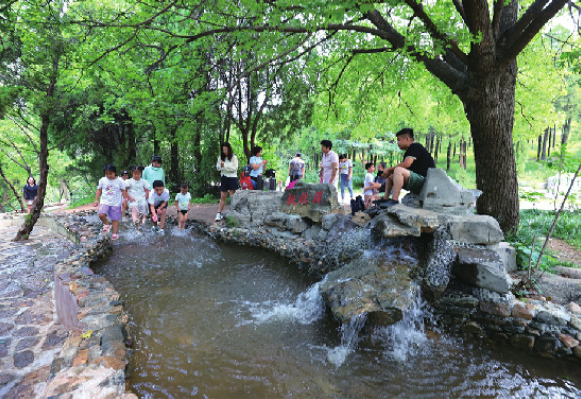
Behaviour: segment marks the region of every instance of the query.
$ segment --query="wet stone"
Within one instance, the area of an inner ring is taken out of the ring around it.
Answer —
[[[55,348],[60,345],[65,341],[66,337],[66,332],[59,330],[55,331],[54,331],[48,335],[42,347],[43,350]]]
[[[532,320],[533,316],[531,312],[523,306],[519,304],[516,304],[513,309],[512,312],[512,316],[516,318],[519,318],[527,320]]]
[[[12,336],[16,337],[20,337],[37,335],[39,331],[36,327],[23,327],[13,331]]]
[[[0,323],[0,336],[3,335],[5,335],[14,328],[14,326],[13,324],[5,323]]]
[[[536,316],[536,320],[539,322],[544,323],[550,325],[567,325],[567,321],[564,319],[558,316],[551,313],[544,311],[540,311]]]
[[[511,337],[511,342],[514,346],[522,348],[531,349],[534,347],[535,342],[535,338],[532,336],[521,334],[516,334]]]
[[[537,339],[535,346],[534,345],[535,349],[542,352],[552,352],[559,347],[563,346],[562,345],[559,340],[555,337],[548,335],[544,335]]]
[[[15,353],[13,357],[15,367],[20,368],[26,367],[34,361],[34,355],[32,351],[28,350],[25,351],[16,353]]]
[[[17,351],[21,351],[21,350],[30,348],[34,346],[39,342],[39,338],[35,337],[28,337],[21,339],[17,344],[17,345],[15,349]]]
[[[27,310],[16,318],[15,323],[21,325],[25,324],[26,325],[45,325],[49,323],[51,319],[48,315],[42,314],[37,314],[39,315],[32,314],[30,310]]]
[[[0,385],[4,385],[11,381],[15,378],[14,375],[7,373],[0,373]]]
[[[566,347],[571,348],[575,347],[579,345],[579,341],[565,334],[558,334],[557,336],[558,338]]]
[[[509,317],[511,314],[511,310],[509,305],[504,303],[493,303],[489,302],[481,301],[480,306],[481,311],[494,315],[505,317]]]

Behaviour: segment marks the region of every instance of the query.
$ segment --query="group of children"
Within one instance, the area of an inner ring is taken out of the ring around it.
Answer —
[[[98,215],[104,225],[102,232],[106,233],[112,228],[112,240],[118,239],[118,232],[119,222],[126,210],[130,210],[133,222],[136,228],[145,223],[146,215],[150,214],[153,225],[152,230],[163,234],[167,213],[167,207],[170,201],[170,194],[163,180],[155,180],[151,183],[152,189],[150,189],[150,182],[142,177],[145,168],[140,166],[133,166],[129,169],[133,178],[129,178],[129,172],[123,170],[122,177],[117,176],[117,169],[115,165],[109,164],[104,167],[104,177],[100,179],[96,193],[94,206],[99,207]],[[184,229],[191,204],[191,195],[188,191],[188,183],[181,183],[180,191],[175,198],[175,203],[178,210],[178,229]],[[156,158],[161,162],[159,157],[154,157],[154,162]]]

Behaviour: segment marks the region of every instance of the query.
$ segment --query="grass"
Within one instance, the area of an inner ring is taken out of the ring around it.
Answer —
[[[507,237],[507,239],[517,250],[517,262],[521,268],[526,269],[531,251],[533,238],[536,234],[535,249],[532,256],[534,266],[546,237],[553,222],[555,215],[554,211],[532,210],[521,210],[520,214],[519,229],[517,233]],[[581,212],[577,211],[563,211],[553,232],[552,237],[561,239],[581,250]],[[571,262],[566,262],[555,259],[554,254],[550,251],[546,251],[541,263],[541,268],[550,271],[553,266],[560,265],[572,267],[579,267]]]
[[[202,197],[196,197],[192,198],[191,203],[194,204],[214,204],[219,203],[220,199],[211,194],[207,193],[209,194],[206,194]],[[230,198],[229,196],[226,203],[229,204]]]

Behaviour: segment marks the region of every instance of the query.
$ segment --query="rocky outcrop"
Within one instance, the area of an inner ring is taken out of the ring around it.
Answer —
[[[300,179],[293,188],[285,191],[280,204],[280,211],[289,214],[296,214],[309,219],[315,222],[320,222],[324,216],[330,213],[342,212],[342,207],[339,206],[337,198],[337,190],[333,185],[327,184],[309,184],[305,183]]]
[[[233,227],[255,227],[264,224],[266,218],[279,210],[280,201],[283,194],[275,191],[264,191],[242,190],[231,197],[230,209],[226,216],[226,221]]]
[[[490,249],[474,248],[461,248],[458,252],[458,258],[452,270],[453,275],[465,283],[472,286],[483,288],[502,294],[507,294],[511,286],[511,282],[504,269],[503,263],[498,253]]]

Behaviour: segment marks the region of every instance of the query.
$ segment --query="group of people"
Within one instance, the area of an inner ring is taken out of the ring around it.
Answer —
[[[365,207],[370,207],[375,200],[382,199],[387,201],[387,207],[399,203],[399,197],[402,189],[418,194],[423,186],[428,169],[435,167],[434,160],[428,151],[419,143],[415,142],[412,128],[404,128],[396,133],[397,144],[400,149],[405,151],[402,162],[390,168],[383,162],[378,165],[378,172],[375,177],[375,164],[369,163],[365,164],[366,174],[363,187]],[[354,197],[352,180],[353,164],[346,154],[338,155],[332,148],[332,141],[323,139],[320,143],[323,156],[319,165],[320,169],[320,183],[333,184],[336,188],[341,182],[341,199],[345,201],[345,188]],[[228,195],[233,195],[238,187],[238,159],[233,153],[231,145],[226,141],[222,146],[216,166],[221,173],[221,199],[215,221],[223,220],[222,212]],[[268,161],[262,159],[262,148],[258,146],[252,149],[252,156],[250,160],[252,184],[256,188],[256,182],[262,174]],[[305,163],[299,151],[294,158],[290,161],[288,173],[291,184],[295,181],[305,177]]]
[[[150,215],[155,231],[163,232],[167,207],[171,197],[169,191],[165,186],[165,173],[161,165],[161,157],[155,155],[149,167],[132,166],[129,171],[122,171],[121,177],[117,177],[117,168],[113,165],[109,164],[104,167],[104,177],[99,180],[94,206],[99,208],[98,215],[104,224],[103,232],[107,232],[112,226],[113,239],[117,239],[119,221],[126,210],[130,210],[135,227],[144,223],[146,216]],[[375,176],[375,164],[367,163],[365,167],[367,171],[363,186],[365,206],[370,207],[375,199],[383,199],[388,201],[388,206],[398,203],[402,188],[415,193],[420,193],[428,169],[436,166],[429,152],[420,144],[415,142],[412,128],[405,128],[396,133],[398,147],[405,151],[402,163],[389,168],[385,163],[378,164],[378,172]],[[354,194],[352,181],[353,165],[346,154],[338,155],[332,149],[332,141],[323,139],[320,144],[323,155],[320,165],[321,171],[320,182],[337,186],[341,181],[341,196],[344,201],[346,187],[353,199]],[[228,195],[232,196],[238,188],[238,171],[239,163],[230,143],[225,142],[221,147],[216,167],[221,174],[220,185],[221,196],[216,221],[223,220],[223,211]],[[191,198],[187,182],[180,185],[180,192],[175,197],[175,203],[178,210],[178,228],[184,228],[191,205]],[[257,146],[252,149],[252,156],[249,163],[251,168],[250,175],[255,188],[268,162],[262,159],[262,148]],[[291,182],[305,178],[305,163],[299,151],[289,164],[289,177]],[[34,179],[30,177],[24,191],[29,209],[36,192]]]
[[[98,207],[98,215],[104,225],[102,232],[106,233],[112,228],[112,240],[118,239],[119,222],[126,210],[130,210],[133,222],[136,228],[145,223],[148,213],[154,226],[151,230],[163,233],[167,214],[167,207],[171,199],[170,193],[165,184],[165,172],[161,166],[162,160],[160,156],[154,155],[149,167],[133,166],[128,171],[122,170],[120,178],[117,174],[117,169],[115,165],[109,164],[104,167],[104,177],[99,180],[95,198],[94,206]],[[175,197],[175,203],[178,210],[178,229],[184,228],[191,205],[191,196],[187,183],[181,183],[180,192]]]

